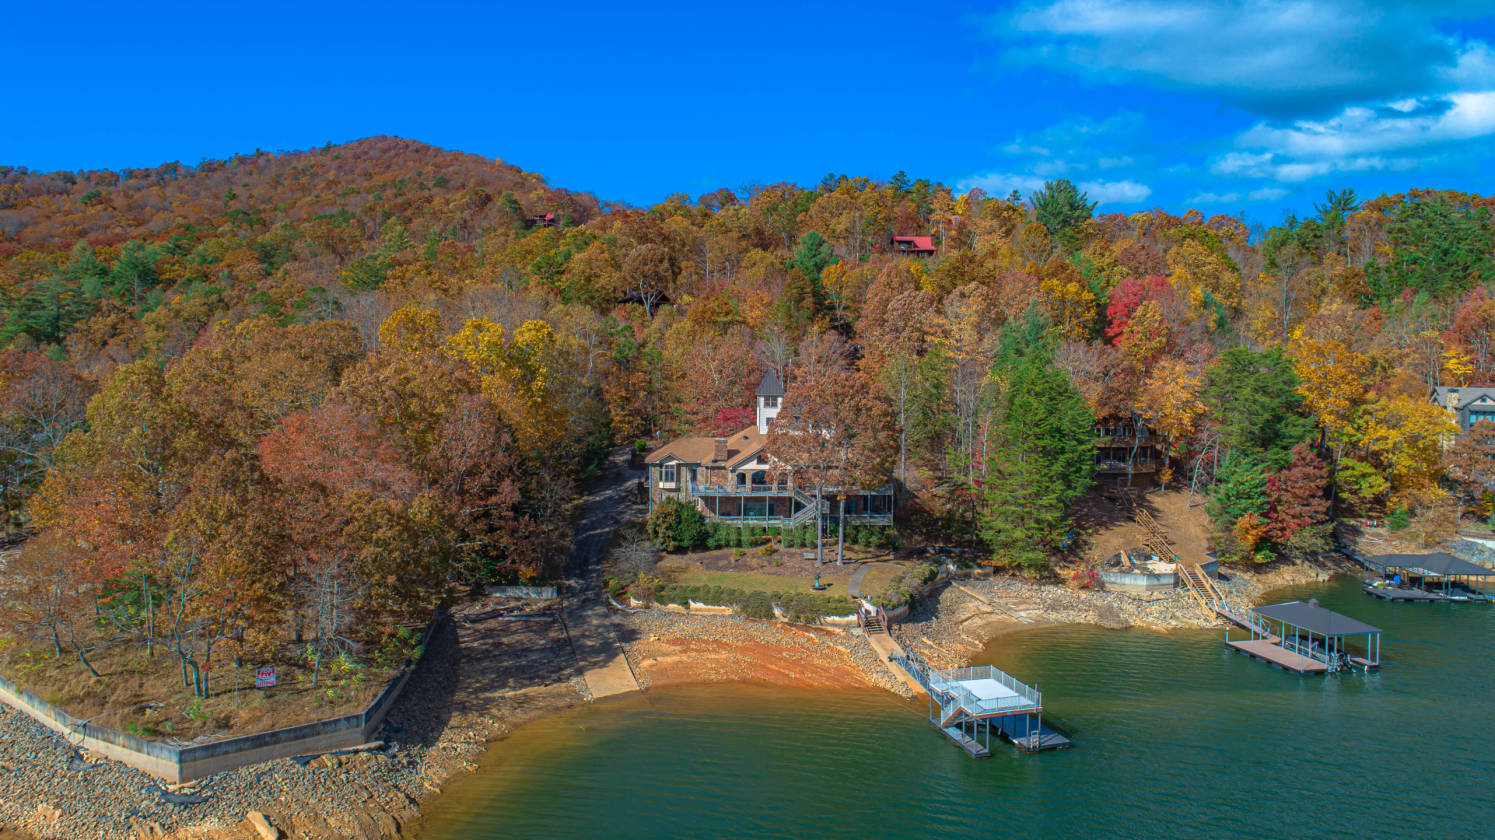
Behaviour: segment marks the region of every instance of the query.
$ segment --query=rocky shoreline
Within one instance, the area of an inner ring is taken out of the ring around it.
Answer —
[[[381,730],[379,740],[361,749],[320,756],[278,760],[221,774],[184,786],[170,786],[127,766],[81,754],[59,736],[18,712],[0,707],[0,825],[23,836],[38,838],[257,840],[271,834],[310,840],[394,840],[417,819],[421,802],[438,792],[449,777],[470,770],[489,742],[527,720],[583,701],[561,623],[543,620],[467,619],[493,610],[494,604],[475,602],[458,611],[433,634],[429,651]],[[257,829],[251,811],[270,829]]]
[[[734,615],[696,615],[653,609],[631,613],[621,620],[634,640],[624,645],[643,688],[683,684],[742,681],[821,688],[878,688],[906,696],[909,692],[886,668],[860,633],[745,619]]]
[[[470,771],[490,743],[530,719],[589,700],[564,625],[545,608],[482,600],[463,605],[434,636],[420,672],[397,703],[378,741],[362,749],[303,760],[281,759],[172,789],[130,767],[82,755],[60,737],[13,710],[0,709],[0,827],[34,838],[210,838],[248,840],[269,836],[257,829],[251,811],[282,838],[389,840],[408,835],[422,808],[452,776]],[[877,688],[908,696],[909,690],[887,670],[860,633],[750,620],[740,617],[643,610],[616,616],[626,655],[644,689],[692,683],[742,681],[820,688]],[[1078,590],[1011,577],[956,579],[923,601],[894,632],[901,642],[939,667],[962,664],[1000,634],[1029,627],[1073,623],[1164,629],[1213,626],[1181,590],[1145,596]],[[1351,567],[1332,563],[1231,572],[1221,587],[1240,600],[1253,601],[1269,589],[1326,579]]]
[[[915,652],[937,667],[953,667],[964,664],[995,638],[1011,631],[1049,625],[1090,624],[1112,629],[1137,627],[1160,631],[1219,627],[1219,621],[1207,617],[1182,588],[1146,594],[1078,589],[1011,576],[962,578],[951,581],[938,596],[922,599],[905,622],[894,626],[894,635],[905,649]],[[1227,569],[1217,584],[1226,598],[1243,603],[1258,603],[1266,592],[1284,587],[1323,581],[1337,574],[1354,571],[1357,567],[1347,559],[1331,555],[1316,563],[1277,564],[1261,569]]]

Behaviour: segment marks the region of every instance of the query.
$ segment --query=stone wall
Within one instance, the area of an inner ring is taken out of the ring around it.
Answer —
[[[147,739],[76,718],[0,676],[0,701],[23,713],[61,735],[72,745],[123,763],[174,784],[186,782],[252,764],[293,756],[332,751],[357,746],[371,740],[420,661],[419,657],[404,668],[364,710],[355,714],[191,746],[177,746]],[[428,627],[420,645],[422,658],[436,624]]]

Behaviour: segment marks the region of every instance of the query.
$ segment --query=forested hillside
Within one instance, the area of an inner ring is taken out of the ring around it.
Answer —
[[[918,180],[829,177],[811,189],[785,184],[674,197],[650,209],[610,205],[500,163],[385,137],[324,149],[118,172],[35,173],[0,167],[0,478],[11,534],[30,537],[7,566],[11,618],[31,634],[82,656],[105,634],[168,647],[195,674],[225,649],[322,658],[353,654],[422,619],[442,596],[489,581],[536,578],[563,552],[572,487],[610,443],[735,427],[766,367],[786,376],[789,406],[835,397],[884,430],[912,529],[947,540],[987,542],[993,562],[1041,571],[1069,537],[1068,511],[1092,483],[1094,425],[1148,427],[1163,443],[1161,482],[1196,485],[1207,496],[1221,554],[1245,562],[1323,546],[1329,517],[1384,516],[1434,533],[1465,515],[1488,516],[1493,426],[1444,450],[1456,428],[1428,396],[1432,384],[1495,385],[1491,199],[1433,190],[1366,200],[1336,191],[1309,217],[1266,230],[1192,211],[1101,215],[1065,181],[1030,196],[991,197]],[[935,254],[917,258],[891,252],[891,236],[931,236]]]

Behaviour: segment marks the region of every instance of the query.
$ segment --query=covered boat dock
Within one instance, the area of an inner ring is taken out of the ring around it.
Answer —
[[[1380,579],[1367,584],[1364,591],[1368,594],[1387,601],[1486,602],[1491,600],[1490,588],[1495,584],[1495,570],[1445,553],[1424,554],[1393,554],[1362,558],[1363,564],[1380,575]]]
[[[1301,674],[1319,674],[1354,668],[1367,669],[1380,666],[1380,629],[1365,623],[1320,607],[1315,599],[1308,602],[1296,601],[1253,608],[1247,617],[1251,635],[1249,639],[1231,640],[1227,631],[1227,647],[1262,661]],[[1364,636],[1364,648],[1357,651],[1351,649],[1347,641]]]

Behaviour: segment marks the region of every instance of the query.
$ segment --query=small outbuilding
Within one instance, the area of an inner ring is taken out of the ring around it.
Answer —
[[[894,236],[891,240],[891,248],[896,253],[909,256],[926,257],[935,256],[936,250],[932,236]]]

